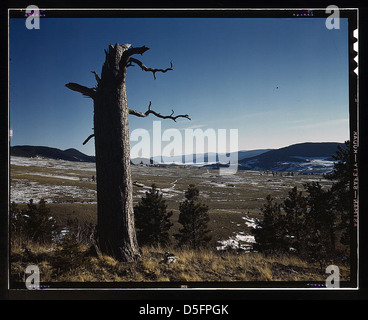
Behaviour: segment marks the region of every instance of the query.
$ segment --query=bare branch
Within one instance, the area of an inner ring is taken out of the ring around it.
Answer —
[[[91,134],[83,143],[84,146],[89,140],[95,136],[95,134]]]
[[[150,114],[154,114],[157,117],[164,119],[171,119],[176,122],[176,119],[179,118],[186,118],[189,120],[191,120],[187,114],[183,115],[181,115],[173,116],[174,112],[174,110],[172,110],[172,112],[170,115],[166,116],[162,115],[151,109],[151,100],[148,107],[148,110],[144,113],[140,112],[135,110],[129,109],[129,114],[131,114],[140,117],[146,117]]]
[[[92,72],[95,76],[95,78],[98,85],[100,81],[101,80],[99,76],[95,71],[91,71],[91,74]]]
[[[141,47],[132,47],[128,49],[127,49],[123,52],[119,63],[119,67],[121,72],[126,65],[126,67],[133,66],[129,60],[131,56],[135,54],[139,54],[143,55],[143,53],[150,49],[149,48],[145,46]],[[128,63],[129,61],[129,65]]]
[[[170,67],[165,69],[161,69],[149,68],[145,66],[142,62],[137,59],[130,57],[129,60],[130,63],[135,63],[140,66],[143,71],[148,71],[153,73],[154,79],[156,79],[155,73],[157,72],[161,72],[164,73],[170,70],[173,70],[173,65],[171,60],[170,64]]]
[[[122,57],[129,57],[135,54],[139,54],[143,55],[143,53],[144,53],[150,49],[151,48],[145,47],[147,46],[144,46],[140,47],[132,47],[124,51],[124,54],[123,52]]]
[[[68,88],[74,91],[80,92],[81,93],[85,96],[89,97],[93,99],[95,95],[95,91],[91,88],[86,87],[78,84],[76,83],[69,83],[65,85]]]

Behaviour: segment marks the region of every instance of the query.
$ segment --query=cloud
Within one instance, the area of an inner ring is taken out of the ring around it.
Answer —
[[[208,123],[206,124],[203,123],[199,124],[193,124],[187,121],[183,121],[177,124],[180,124],[175,128],[181,129],[179,130],[186,129],[196,129],[206,127],[208,127]]]
[[[347,118],[343,119],[338,119],[330,120],[314,123],[307,124],[294,126],[293,127],[289,127],[286,129],[309,129],[321,127],[326,126],[330,126],[347,124],[349,123],[349,119],[345,119]]]
[[[242,112],[236,116],[224,119],[219,119],[223,122],[224,121],[233,121],[240,120],[245,121],[249,118],[260,118],[263,120],[265,116],[270,116],[273,114],[275,114],[279,112],[275,110],[271,110],[269,111],[255,112],[251,113],[246,111]]]
[[[298,120],[293,120],[283,122],[286,124],[295,124],[304,123],[308,120],[304,119],[300,119]]]
[[[195,129],[204,127],[208,126],[205,124],[198,124],[196,125],[192,125],[185,128],[187,129]]]

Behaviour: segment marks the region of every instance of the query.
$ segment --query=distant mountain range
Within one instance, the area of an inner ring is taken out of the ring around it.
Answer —
[[[20,146],[16,146],[10,147],[10,156],[29,157],[41,157],[53,159],[70,161],[87,162],[95,162],[95,157],[86,155],[78,150],[72,148],[64,150],[60,150],[60,149],[42,146],[35,146],[24,145]]]
[[[76,149],[71,148],[66,150],[61,150],[56,148],[41,146],[20,145],[10,147],[10,153],[12,156],[27,157],[40,157],[63,160],[72,161],[95,162],[95,156],[89,156],[81,152]],[[239,160],[255,156],[273,149],[258,149],[260,150],[238,151],[238,159]],[[145,158],[135,158],[131,160],[135,164],[157,164],[163,162],[160,156],[149,159]],[[208,159],[215,156],[218,163],[219,159],[219,154],[213,153],[209,153],[203,155],[204,162],[208,163]],[[185,163],[185,155],[179,156],[170,158],[170,160],[179,163]],[[193,159],[193,162],[196,162],[196,154],[192,155],[189,155],[189,159]]]
[[[257,170],[280,171],[310,173],[325,173],[332,170],[334,162],[332,155],[336,154],[338,145],[344,147],[344,143],[328,142],[315,143],[309,142],[292,145],[278,149],[263,149],[243,151],[238,151],[238,168],[241,170]],[[86,155],[75,149],[60,150],[60,149],[41,146],[14,146],[10,148],[10,156],[29,157],[40,157],[72,161],[95,162],[95,157]],[[185,163],[185,156],[171,157],[170,160],[178,164],[201,166],[208,168],[217,168],[225,165],[219,163],[219,154],[212,153],[202,155],[204,160],[202,163],[196,163],[198,155],[191,155],[186,157],[193,160],[193,162]],[[136,158],[131,160],[133,164],[150,164],[157,165],[163,162],[161,157],[154,157],[150,159],[142,158]],[[210,163],[207,161],[212,159],[217,161]]]
[[[155,163],[170,162],[186,164],[199,164],[203,165],[203,162],[207,164],[208,162],[213,163],[219,162],[219,156],[223,156],[226,154],[224,153],[209,152],[204,154],[194,154],[184,155],[169,157],[165,158],[164,156],[155,156],[151,158]],[[255,150],[248,150],[238,151],[238,161],[247,158],[253,157],[261,154],[268,151],[273,149],[257,149]],[[197,161],[198,158],[198,163]]]

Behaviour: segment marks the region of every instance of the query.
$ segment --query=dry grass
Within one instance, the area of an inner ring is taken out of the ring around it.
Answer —
[[[164,253],[168,248],[142,247],[142,257],[136,262],[121,262],[109,256],[88,256],[88,263],[68,271],[59,272],[53,268],[53,254],[58,247],[45,247],[38,245],[27,246],[35,256],[33,260],[26,256],[23,249],[16,246],[12,248],[11,271],[11,279],[16,282],[21,282],[25,280],[24,269],[30,264],[36,264],[40,269],[41,282],[156,282],[172,282],[189,283],[194,281],[203,282],[240,282],[263,281],[306,281],[313,282],[326,280],[326,275],[317,264],[310,264],[294,256],[267,256],[257,253],[236,254],[235,252],[219,252],[203,249],[198,251],[174,248],[169,250],[177,257],[177,262],[168,265],[163,262]],[[341,281],[349,279],[349,266],[339,266]]]

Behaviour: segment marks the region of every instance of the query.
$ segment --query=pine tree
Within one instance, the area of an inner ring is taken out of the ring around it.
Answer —
[[[256,228],[252,231],[255,237],[255,242],[253,249],[257,251],[266,253],[277,252],[281,252],[288,251],[287,231],[285,227],[286,225],[285,215],[282,215],[281,210],[281,205],[275,202],[271,195],[266,196],[266,202],[263,208],[261,209],[263,213],[263,217],[262,221],[258,221]]]
[[[12,202],[10,206],[10,235],[12,242],[13,242],[17,241],[19,246],[21,246],[26,237],[26,220],[24,216],[18,206],[15,202]]]
[[[135,222],[137,232],[137,236],[139,245],[151,245],[155,246],[159,245],[166,246],[170,244],[169,230],[173,224],[170,221],[173,211],[167,212],[167,206],[162,194],[157,189],[156,185],[154,183],[151,188],[134,208]]]
[[[305,238],[306,249],[309,257],[322,263],[323,262],[334,257],[335,253],[335,243],[336,231],[335,233],[336,212],[331,204],[332,200],[332,194],[330,190],[325,191],[318,182],[314,182],[305,186],[308,192],[307,199],[309,209],[306,215],[305,224],[308,233]]]
[[[88,259],[86,255],[82,250],[80,244],[74,235],[67,233],[63,238],[61,242],[59,247],[54,254],[52,266],[59,272],[67,272],[82,266],[88,266]]]
[[[29,203],[27,203],[27,208],[20,211],[14,203],[11,208],[12,220],[12,226],[14,234],[22,238],[18,240],[21,241],[23,239],[27,241],[32,241],[40,243],[48,243],[52,241],[55,232],[57,227],[55,219],[50,215],[50,209],[46,205],[46,201],[43,199],[41,199],[38,205],[33,202],[33,199],[30,199]]]
[[[41,199],[38,206],[34,204],[32,198],[27,205],[27,209],[21,213],[26,217],[26,228],[27,234],[30,240],[41,243],[48,243],[52,241],[53,237],[53,233],[56,229],[56,222],[54,218],[50,214],[50,209],[46,205],[46,201],[43,199]]]
[[[338,149],[336,155],[332,155],[335,160],[333,171],[327,176],[327,178],[334,181],[331,188],[332,196],[333,199],[332,204],[334,208],[340,215],[340,222],[337,228],[342,231],[340,242],[345,245],[350,245],[350,216],[351,196],[350,179],[352,176],[352,153],[350,147],[350,141],[345,141],[345,147],[338,146]]]
[[[207,205],[198,202],[199,190],[195,186],[191,184],[185,194],[185,199],[179,206],[180,213],[178,222],[184,227],[179,229],[179,233],[174,235],[178,242],[179,247],[185,246],[194,249],[207,246],[211,238],[208,234],[210,231],[207,226],[210,219],[208,213],[209,209]]]
[[[304,225],[307,212],[307,202],[306,198],[302,194],[302,192],[298,192],[297,187],[294,187],[288,194],[288,198],[284,199],[283,207],[286,214],[285,219],[286,224],[285,227],[288,233],[289,247],[294,248],[296,252],[300,254],[304,252],[304,240],[306,230]]]
[[[335,181],[334,185],[343,189],[348,189],[350,182],[350,175],[352,171],[352,163],[350,147],[350,141],[345,141],[345,147],[338,145],[338,149],[335,155],[331,155],[336,161],[334,165],[333,171],[327,175],[327,179],[328,178]]]

